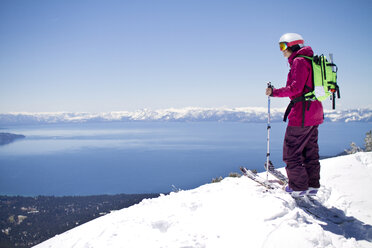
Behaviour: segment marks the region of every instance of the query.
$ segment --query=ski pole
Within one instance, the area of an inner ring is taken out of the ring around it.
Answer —
[[[271,127],[270,122],[270,94],[268,97],[268,114],[267,131],[267,151],[266,168],[266,179],[268,182],[268,177],[269,171],[268,173],[270,162],[270,131]],[[272,88],[271,82],[268,82],[267,85],[268,88]]]

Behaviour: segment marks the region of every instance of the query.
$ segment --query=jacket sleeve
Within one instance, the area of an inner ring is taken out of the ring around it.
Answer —
[[[293,64],[289,73],[288,81],[286,87],[279,88],[277,89],[273,89],[273,91],[272,96],[277,97],[288,97],[292,98],[296,97],[301,96],[303,91],[304,91],[305,84],[309,75],[310,71],[308,67],[307,62],[302,58],[296,58],[293,62]]]

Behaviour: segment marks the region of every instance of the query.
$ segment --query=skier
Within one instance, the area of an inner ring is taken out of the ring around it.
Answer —
[[[322,103],[318,101],[292,101],[287,109],[289,113],[288,117],[289,121],[286,130],[283,148],[283,160],[286,164],[286,171],[288,176],[289,182],[285,189],[290,194],[294,197],[300,197],[306,195],[315,195],[320,187],[319,181],[320,177],[319,149],[318,142],[318,127],[324,120]],[[304,40],[301,35],[294,33],[286,33],[279,39],[279,46],[285,58],[287,58],[290,66],[290,70],[288,74],[286,86],[278,89],[271,87],[266,88],[266,95],[274,97],[289,97],[291,100],[298,99],[306,93],[312,91],[312,69],[310,61],[302,57],[295,57],[298,55],[313,56],[313,49],[309,46],[304,46]]]

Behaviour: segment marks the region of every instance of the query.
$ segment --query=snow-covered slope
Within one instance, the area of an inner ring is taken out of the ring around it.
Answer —
[[[94,220],[53,238],[37,246],[37,248],[58,247],[92,248],[111,247],[139,248],[148,247],[155,248],[160,247],[207,248],[246,247],[284,247],[289,248],[340,247],[372,247],[372,199],[370,191],[372,187],[372,152],[351,155],[322,160],[321,180],[322,186],[317,198],[323,205],[326,212],[335,213],[345,218],[345,222],[338,225],[326,219],[318,218],[308,213],[302,208],[298,207],[295,200],[280,190],[268,192],[247,178],[226,178],[221,183],[208,184],[192,190],[173,193],[149,200],[144,200],[140,204],[115,212]]]
[[[66,123],[97,122],[120,121],[227,121],[250,122],[265,122],[267,119],[267,109],[258,107],[232,108],[200,108],[191,107],[187,108],[175,109],[149,110],[145,109],[131,112],[127,111],[121,111],[101,113],[71,113],[67,112],[47,113],[29,113],[25,112],[17,113],[0,114],[0,125],[46,123]],[[368,108],[363,109],[341,110],[333,111],[325,110],[325,121],[349,122],[354,121],[361,121],[365,122],[372,121],[372,109]],[[283,115],[285,109],[273,108],[271,112],[272,121],[282,121]]]

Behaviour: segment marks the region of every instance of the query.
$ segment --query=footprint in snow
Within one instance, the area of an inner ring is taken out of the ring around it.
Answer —
[[[167,231],[171,225],[171,224],[165,221],[157,221],[152,223],[152,228],[157,229],[161,232],[163,233],[167,232]]]

